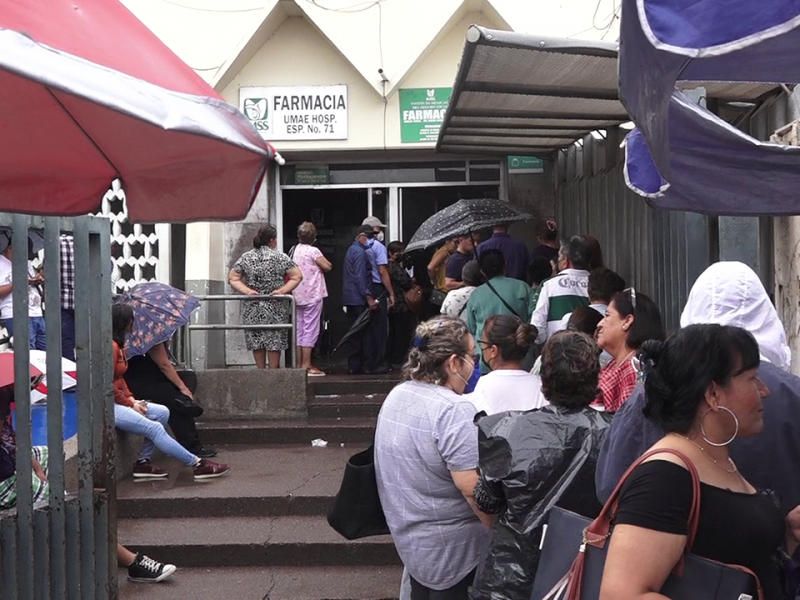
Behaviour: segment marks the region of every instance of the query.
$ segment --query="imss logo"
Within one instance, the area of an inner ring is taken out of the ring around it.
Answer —
[[[243,105],[243,110],[247,118],[253,123],[257,130],[266,131],[270,130],[268,116],[269,109],[267,98],[245,98]]]

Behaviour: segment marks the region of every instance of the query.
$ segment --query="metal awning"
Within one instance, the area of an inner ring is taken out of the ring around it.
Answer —
[[[618,44],[596,41],[550,38],[489,29],[474,25],[467,31],[465,48],[436,146],[437,152],[490,155],[549,155],[555,150],[566,147],[593,131],[609,128],[631,120],[618,97]],[[704,88],[706,97],[724,103],[759,102],[777,90],[774,84],[738,82],[677,81],[680,89]]]
[[[608,128],[630,120],[618,98],[617,45],[613,43],[551,38],[488,29],[473,25],[467,32],[466,43],[450,102],[440,132],[436,149],[441,152],[460,153],[546,155],[571,144],[577,139],[595,130]]]

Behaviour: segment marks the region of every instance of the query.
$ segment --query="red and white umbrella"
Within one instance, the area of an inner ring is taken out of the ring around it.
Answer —
[[[130,219],[135,222],[169,222],[195,220],[231,220],[244,218],[261,184],[272,151],[238,109],[228,104],[117,0],[0,0],[0,186],[4,211],[72,216],[96,212],[113,179],[120,178],[126,194]]]
[[[33,389],[31,393],[31,401],[35,403],[46,399],[48,390],[47,385],[48,377],[46,366],[46,352],[32,349],[30,349],[30,356],[31,372],[40,371],[44,376]],[[62,390],[66,391],[75,387],[77,383],[77,367],[75,362],[62,357],[61,380]]]

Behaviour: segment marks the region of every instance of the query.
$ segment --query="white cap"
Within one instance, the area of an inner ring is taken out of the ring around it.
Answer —
[[[387,226],[383,223],[376,217],[372,216],[369,216],[363,220],[362,225],[368,225],[373,227],[386,228]]]

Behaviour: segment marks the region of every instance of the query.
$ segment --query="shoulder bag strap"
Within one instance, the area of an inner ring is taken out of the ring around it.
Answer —
[[[501,301],[510,312],[519,318],[524,321],[524,320],[507,302],[497,291],[492,285],[490,281],[487,281],[486,284],[489,288]]]
[[[468,299],[466,300],[458,312],[457,317],[459,319],[467,307],[468,303]]]
[[[584,542],[595,547],[603,547],[610,534],[611,521],[617,510],[619,495],[627,479],[634,470],[651,456],[662,453],[668,453],[676,456],[684,462],[692,478],[693,497],[689,515],[687,532],[686,553],[690,552],[696,536],[700,511],[700,481],[696,468],[690,459],[680,451],[668,448],[661,448],[647,452],[631,465],[621,478],[599,515],[589,526],[584,534]],[[676,574],[682,573],[683,563],[683,557],[676,567]]]

